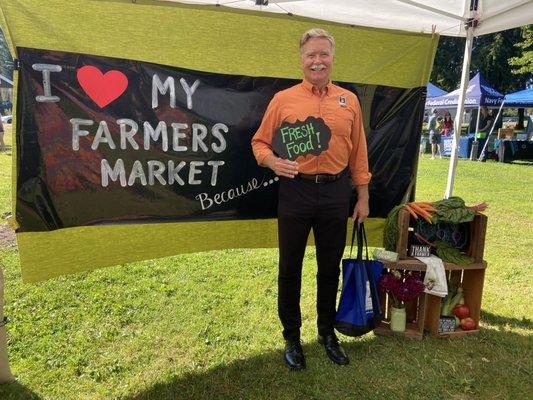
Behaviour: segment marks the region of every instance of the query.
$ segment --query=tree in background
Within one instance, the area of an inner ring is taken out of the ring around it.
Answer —
[[[514,68],[510,71],[516,75],[520,75],[526,77],[526,82],[531,83],[533,79],[533,25],[529,25],[521,28],[521,35],[523,40],[514,45],[521,51],[521,56],[513,57],[508,60],[510,65]],[[524,108],[518,108],[518,118],[517,129],[524,129]]]
[[[430,81],[448,92],[455,90],[457,88],[460,81],[462,66],[465,40],[460,38],[441,36],[439,40],[437,51],[436,53],[431,76]]]
[[[470,71],[470,79],[479,71],[484,76],[488,83],[503,94],[514,92],[525,88],[526,84],[533,79],[533,26],[529,25],[474,38]],[[431,78],[433,83],[448,91],[459,88],[465,43],[465,38],[441,37],[439,41]],[[524,109],[520,108],[518,112],[518,129],[523,129]]]
[[[519,48],[521,53],[519,56],[513,57],[509,59],[509,64],[514,67],[511,72],[518,75],[524,74],[530,78],[532,77],[533,71],[533,25],[528,25],[521,28],[521,35],[523,40],[515,44],[515,47]]]
[[[533,35],[533,30],[531,26],[526,26],[474,38],[472,57],[470,68],[471,73],[470,78],[480,71],[489,83],[502,93],[508,93],[523,89],[533,73],[533,53],[532,49]],[[457,89],[460,81],[465,42],[465,38],[441,37],[439,43],[431,76],[431,81],[445,90],[450,91]],[[515,70],[511,66],[516,66]]]

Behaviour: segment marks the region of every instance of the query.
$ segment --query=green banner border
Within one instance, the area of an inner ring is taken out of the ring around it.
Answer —
[[[390,30],[350,26],[285,15],[245,11],[220,7],[183,5],[179,3],[144,0],[46,0],[2,0],[0,7],[0,24],[15,58],[17,46],[128,59],[215,73],[301,79],[298,43],[300,35],[309,28],[321,27],[331,32],[337,41],[333,79],[339,81],[382,85],[406,88],[425,86],[428,82],[438,42],[438,35],[419,34]],[[113,225],[71,228],[47,232],[17,233],[24,282],[33,282],[64,274],[79,272],[101,267],[189,252],[231,248],[277,247],[277,228],[275,220]],[[367,224],[370,245],[381,245],[383,219],[370,219]],[[16,163],[13,164],[13,189],[16,182]],[[15,88],[18,76],[15,72]],[[13,150],[16,155],[15,140]]]
[[[274,218],[265,220],[221,221],[155,224],[128,224],[69,228],[46,232],[17,233],[22,269],[22,277],[25,282],[36,282],[57,276],[85,271],[103,267],[185,253],[233,248],[277,248],[277,222]],[[381,246],[384,219],[368,219],[365,225],[369,246]],[[353,223],[350,219],[347,238],[351,238]],[[314,239],[311,233],[309,240],[310,245],[314,245]]]
[[[142,0],[133,1],[121,0],[46,0],[3,0],[0,9],[5,18],[0,23],[4,31],[10,36],[14,46],[62,51],[129,59],[216,73],[239,75],[292,78],[301,78],[298,44],[301,33],[310,28],[320,26],[331,32],[337,41],[333,80],[408,88],[425,86],[428,82],[439,36],[372,28],[349,26],[281,14],[265,13],[232,9],[225,7],[184,5],[180,3]]]

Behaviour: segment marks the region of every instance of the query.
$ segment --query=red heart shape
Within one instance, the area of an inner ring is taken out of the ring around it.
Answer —
[[[119,97],[126,89],[128,85],[128,80],[125,74],[117,70],[111,70],[103,74],[97,67],[91,66],[84,66],[77,71],[77,77],[78,81],[85,92],[100,108],[103,108]]]

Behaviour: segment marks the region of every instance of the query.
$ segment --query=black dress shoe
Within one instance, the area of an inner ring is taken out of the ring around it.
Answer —
[[[286,346],[284,354],[284,358],[286,363],[291,370],[299,371],[305,369],[306,365],[303,350],[301,344],[299,340],[291,340],[286,342]]]
[[[318,336],[318,342],[323,345],[326,351],[327,356],[335,363],[339,365],[345,365],[349,364],[349,359],[345,352],[339,344],[339,342],[336,336],[333,333],[332,335]]]

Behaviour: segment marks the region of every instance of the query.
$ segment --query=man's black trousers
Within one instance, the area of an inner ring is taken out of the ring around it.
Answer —
[[[345,246],[346,234],[351,188],[349,173],[345,173],[337,181],[325,183],[317,183],[297,177],[293,179],[281,178],[279,190],[278,221],[279,249],[278,302],[279,316],[283,326],[283,337],[288,340],[299,338],[301,323],[300,301],[302,266],[306,246],[311,227],[314,234],[318,269],[317,276],[317,318],[318,332],[322,336],[332,334],[336,308],[336,298],[338,289],[340,270],[339,266]]]

